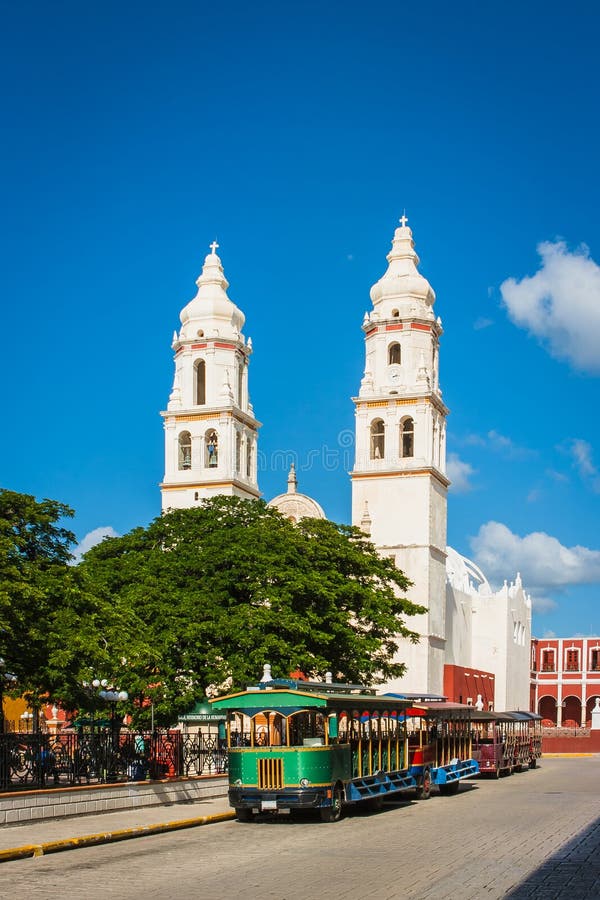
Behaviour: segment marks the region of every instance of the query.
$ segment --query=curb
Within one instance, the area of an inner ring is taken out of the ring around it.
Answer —
[[[542,759],[555,758],[572,758],[591,757],[598,756],[598,753],[586,752],[577,753],[575,752],[547,752],[543,754]]]
[[[42,856],[49,853],[59,852],[107,843],[126,840],[138,837],[195,827],[231,820],[235,818],[235,812],[231,811],[217,814],[165,823],[160,823],[108,832],[86,835],[76,838],[51,841],[0,850],[0,863],[25,858]]]

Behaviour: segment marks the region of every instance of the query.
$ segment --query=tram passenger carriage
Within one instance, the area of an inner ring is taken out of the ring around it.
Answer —
[[[542,753],[541,717],[537,713],[522,711],[499,712],[473,711],[473,755],[478,761],[481,774],[498,778],[502,775],[509,775],[524,768],[535,768]]]
[[[410,773],[417,781],[416,795],[418,799],[427,799],[430,795],[432,785],[437,786],[441,795],[451,795],[458,792],[460,781],[479,774],[478,762],[472,757],[471,726],[472,707],[448,701],[443,697],[435,695],[418,696],[412,694],[386,695],[411,699],[411,707],[406,711]]]
[[[229,801],[240,821],[248,821],[260,812],[285,813],[301,809],[317,809],[323,821],[338,821],[343,806],[363,802],[377,809],[385,799],[410,791],[420,797],[428,797],[432,782],[444,793],[456,792],[460,779],[478,773],[477,763],[470,757],[470,708],[452,704],[422,704],[416,708],[414,698],[379,694],[363,686],[277,679],[262,682],[241,692],[210,701],[215,710],[226,711],[229,760]],[[456,754],[469,752],[469,758],[460,759]],[[407,725],[411,725],[411,744]],[[425,732],[435,737],[425,739]]]

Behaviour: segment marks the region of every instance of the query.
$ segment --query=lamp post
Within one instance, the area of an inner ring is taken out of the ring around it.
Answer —
[[[29,724],[33,720],[34,716],[32,712],[26,710],[23,714],[21,714],[20,718],[23,723],[23,730],[27,733],[30,731]]]
[[[105,779],[111,779],[116,777],[115,768],[116,757],[119,747],[115,715],[116,703],[128,701],[129,697],[128,692],[116,687],[106,679],[100,679],[96,677],[89,682],[83,682],[83,686],[89,695],[98,697],[102,701],[111,704],[110,731],[110,749],[104,770]],[[92,719],[92,734],[94,730],[93,719]]]

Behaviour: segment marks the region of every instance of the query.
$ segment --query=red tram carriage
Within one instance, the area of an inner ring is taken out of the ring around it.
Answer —
[[[535,768],[542,754],[541,739],[541,717],[536,714],[522,711],[498,712],[474,711],[472,718],[473,730],[473,757],[478,761],[481,774],[498,778],[502,775],[509,775],[524,768]]]

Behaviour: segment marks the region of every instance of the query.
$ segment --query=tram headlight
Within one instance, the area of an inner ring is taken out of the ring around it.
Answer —
[[[302,778],[299,783],[302,788],[306,788],[310,786],[311,784],[310,780],[306,778]]]
[[[243,780],[239,778],[235,780],[234,785],[234,786],[239,787],[241,787],[243,783],[242,781]]]

